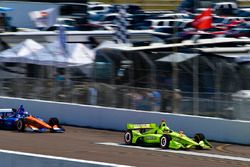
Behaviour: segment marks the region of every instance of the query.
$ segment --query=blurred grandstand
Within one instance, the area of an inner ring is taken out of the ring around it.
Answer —
[[[240,90],[250,90],[249,65],[248,52],[249,48],[247,40],[246,44],[238,42],[223,42],[222,50],[218,49],[219,43],[202,45],[198,42],[197,47],[193,46],[193,49],[185,48],[182,43],[177,47],[172,47],[172,45],[163,45],[147,47],[134,47],[123,50],[118,48],[114,49],[100,49],[97,53],[96,61],[94,65],[95,68],[85,66],[76,68],[57,68],[48,66],[32,65],[36,72],[27,68],[30,64],[21,64],[5,63],[0,70],[8,73],[1,76],[1,87],[0,92],[1,96],[17,97],[84,104],[112,107],[151,111],[168,112],[235,119],[250,119],[246,117],[242,118],[236,113],[241,112],[239,106],[248,106],[248,97],[242,100],[239,96],[236,100],[233,95]],[[92,71],[92,77],[85,76],[79,72],[79,68],[90,68],[82,71]],[[175,59],[170,58],[172,53],[179,52]]]

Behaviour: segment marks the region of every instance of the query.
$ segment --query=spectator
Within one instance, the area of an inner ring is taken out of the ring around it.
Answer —
[[[56,85],[56,95],[61,98],[62,97],[66,96],[64,95],[65,81],[64,70],[60,69],[58,69],[55,77]]]
[[[133,104],[135,108],[133,109],[141,109],[142,102],[143,100],[143,96],[140,90],[138,93],[134,93],[133,100]]]
[[[181,100],[182,99],[181,90],[179,89],[174,89],[173,94],[173,107],[172,108],[174,113],[178,113],[180,108]]]
[[[65,81],[64,70],[60,69],[58,69],[57,72],[56,77],[56,81]]]
[[[165,89],[162,93],[161,106],[161,112],[171,112],[172,110],[172,98],[170,92],[166,90]]]
[[[151,108],[155,111],[160,111],[161,103],[161,93],[158,91],[156,90],[152,92],[153,98],[153,106],[152,107],[154,108]]]
[[[97,97],[98,93],[96,89],[97,88],[91,87],[89,87],[88,92],[88,104],[93,105],[97,105]]]
[[[88,39],[90,44],[90,48],[94,49],[95,48],[99,45],[99,42],[92,36],[91,35]]]

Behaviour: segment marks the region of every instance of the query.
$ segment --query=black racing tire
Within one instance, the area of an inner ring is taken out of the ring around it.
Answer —
[[[59,127],[59,120],[56,118],[51,118],[50,117],[48,125],[49,124],[52,128],[54,125],[58,125]]]
[[[195,142],[199,143],[201,141],[205,140],[205,138],[204,134],[200,133],[196,133],[198,134],[195,134],[194,139]],[[201,150],[203,148],[200,146],[196,146],[197,151],[198,150]]]
[[[125,130],[124,136],[124,140],[125,144],[131,145],[132,143],[132,137],[133,139],[132,131],[131,130],[127,130],[126,132]]]
[[[160,141],[160,147],[163,149],[165,149],[169,148],[170,143],[171,139],[171,137],[169,135],[165,134],[161,136]]]
[[[16,127],[19,132],[24,132],[25,130],[25,123],[24,119],[19,119],[16,123]]]
[[[58,119],[54,117],[55,118],[51,118],[50,117],[49,122],[48,124],[52,127],[55,125],[57,125],[62,131],[66,131],[65,130],[59,123],[59,120]],[[52,132],[58,132],[56,131],[52,128],[53,129],[50,129],[50,132],[54,133]]]
[[[205,138],[204,134],[200,133],[196,133],[198,134],[195,134],[194,139],[195,142],[199,143],[201,141],[205,140]]]

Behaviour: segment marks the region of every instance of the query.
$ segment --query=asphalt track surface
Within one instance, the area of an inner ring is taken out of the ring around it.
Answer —
[[[164,167],[168,166],[179,167],[237,167],[250,167],[250,146],[238,145],[232,144],[211,142],[214,147],[212,150],[195,150],[183,151],[163,150],[153,147],[143,147],[127,146],[123,144],[123,132],[112,131],[68,126],[64,126],[67,132],[58,134],[54,133],[32,133],[28,132],[22,133],[15,131],[0,130],[0,149],[5,150],[17,151],[63,157],[70,158],[103,162],[142,167]]]

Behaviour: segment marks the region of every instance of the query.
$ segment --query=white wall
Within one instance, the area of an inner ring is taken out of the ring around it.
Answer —
[[[250,127],[250,121],[229,120],[225,119],[204,117],[183,115],[177,114],[155,112],[145,111],[138,111],[126,109],[122,109],[99,107],[85,105],[81,105],[68,103],[50,102],[35,100],[20,99],[16,98],[17,99],[2,97],[0,97],[0,108],[17,108],[21,103],[31,113],[29,114],[37,115],[47,120],[51,117],[58,117],[61,123],[65,124],[72,125],[96,128],[103,129],[108,129],[121,131],[125,129],[127,123],[149,123],[153,122],[158,123],[163,119],[167,120],[168,126],[172,129],[177,131],[182,130],[190,137],[194,136],[196,132],[204,133],[206,137],[210,140],[243,144],[250,144],[250,135],[249,131]]]

